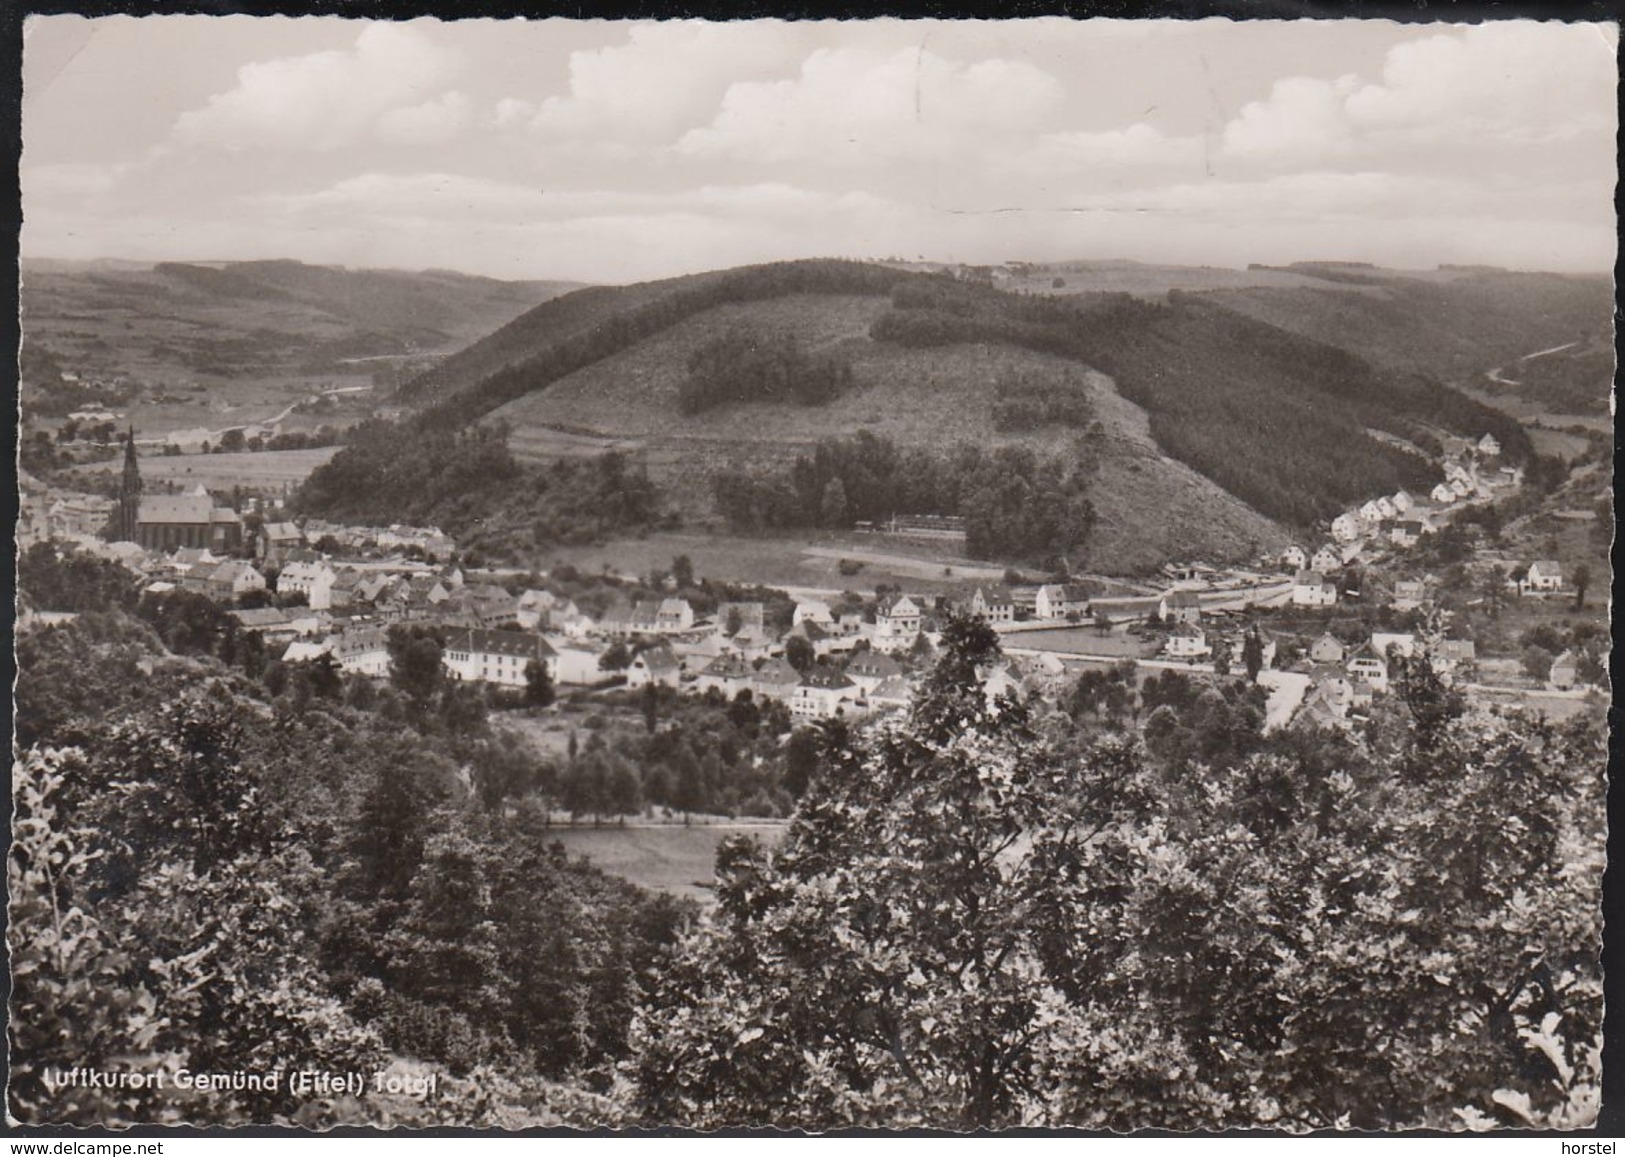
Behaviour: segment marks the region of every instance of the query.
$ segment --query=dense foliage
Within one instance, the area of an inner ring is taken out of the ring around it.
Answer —
[[[533,802],[505,810],[548,776],[467,704],[472,688],[444,687],[417,697],[315,664],[244,666],[248,643],[207,600],[181,593],[132,604],[109,564],[37,557],[26,558],[24,581],[67,576],[62,592],[26,591],[38,604],[74,603],[80,616],[68,624],[26,631],[19,641],[17,840],[9,864],[13,977],[11,1113],[26,1123],[389,1121],[385,1102],[338,1102],[273,1090],[48,1090],[45,1070],[84,1067],[130,1071],[375,1071],[399,1056],[479,1079],[433,1108],[463,1123],[483,1120],[498,1086],[529,1122],[607,1120],[600,1097],[626,1047],[630,1010],[659,952],[688,916],[686,906],[609,878],[550,844],[546,813]]]
[[[712,1126],[1051,1126],[1209,1128],[1266,1123],[1290,1128],[1586,1124],[1595,1113],[1601,1004],[1596,897],[1602,863],[1601,781],[1595,733],[1465,713],[1423,665],[1401,676],[1400,703],[1359,746],[1295,732],[1247,756],[1187,762],[1179,778],[1130,739],[1045,736],[1018,702],[987,699],[977,677],[996,646],[987,629],[959,623],[909,723],[868,736],[829,731],[816,778],[785,838],[773,849],[739,841],[721,852],[718,916],[688,939],[634,1028],[638,1101],[646,1119]]]
[[[302,514],[354,523],[386,525],[401,522],[438,525],[462,545],[492,556],[511,557],[542,546],[596,542],[610,533],[649,528],[660,515],[659,497],[642,466],[613,451],[593,458],[562,458],[543,468],[518,464],[508,450],[506,427],[478,425],[456,432],[449,428],[374,420],[356,427],[342,451],[314,471],[294,496],[291,506]]]
[[[737,328],[720,335],[696,349],[688,361],[688,375],[679,388],[679,407],[687,415],[729,403],[793,401],[803,405],[821,405],[852,388],[851,363],[835,356],[809,353],[793,334],[761,334]]]
[[[1095,413],[1080,371],[1073,371],[1058,380],[1048,375],[1014,372],[1005,373],[994,382],[993,426],[1001,432],[1028,431],[1057,426],[1085,429],[1095,421]]]
[[[1085,548],[1096,517],[1087,493],[1099,459],[1093,439],[1080,439],[1070,455],[1045,455],[1023,445],[987,449],[964,443],[946,451],[900,447],[885,437],[861,430],[854,437],[822,439],[810,455],[800,455],[785,471],[724,470],[712,479],[718,510],[738,529],[810,526],[842,527],[854,520],[883,521],[895,514],[938,514],[964,517],[967,551],[972,557],[1049,560],[1077,555]]]
[[[1355,733],[1264,729],[1264,693],[1247,679],[1167,671],[1139,682],[1127,666],[1078,675],[1049,706],[986,693],[998,640],[983,623],[951,618],[909,718],[860,732],[839,721],[793,732],[782,706],[626,691],[596,699],[643,726],[588,727],[563,760],[541,764],[488,719],[472,688],[425,677],[439,649],[431,634],[398,631],[399,687],[260,656],[217,607],[185,592],[136,600],[118,567],[44,549],[22,556],[23,594],[34,607],[75,607],[72,623],[25,629],[18,640],[16,839],[8,864],[13,981],[11,1113],[25,1123],[368,1121],[775,1126],[1401,1127],[1584,1126],[1596,1113],[1601,1002],[1597,894],[1603,862],[1602,737],[1589,719],[1562,725],[1473,709],[1421,659],[1395,662],[1393,692]],[[594,818],[644,805],[794,816],[778,844],[724,843],[712,918],[609,878],[550,843],[551,807]],[[441,1072],[447,1090],[429,1116],[402,1117],[398,1104],[296,1099],[282,1090],[46,1089],[45,1069],[368,1070],[405,1063]],[[1532,629],[1530,647],[1585,641]]]

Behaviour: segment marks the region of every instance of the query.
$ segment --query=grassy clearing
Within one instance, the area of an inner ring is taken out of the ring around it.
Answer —
[[[300,484],[320,465],[324,464],[338,452],[338,446],[313,449],[229,454],[196,454],[171,457],[143,456],[140,463],[143,479],[149,484],[156,481],[171,482],[188,486],[201,484],[212,490],[238,486],[261,489]],[[116,472],[122,468],[122,457],[83,468],[85,474]]]
[[[915,591],[936,592],[974,581],[992,581],[1003,576],[1003,568],[972,562],[941,548],[856,534],[807,536],[793,534],[752,536],[684,531],[655,533],[642,538],[612,540],[599,546],[558,548],[548,553],[545,563],[555,566],[564,562],[586,572],[602,572],[606,567],[615,572],[644,575],[655,569],[668,570],[676,555],[688,554],[698,576],[748,584],[870,592],[880,583],[901,584]],[[854,576],[840,574],[841,559],[862,560],[863,566]]]
[[[1153,658],[1158,649],[1157,642],[1118,632],[1103,635],[1092,628],[1060,628],[1055,630],[1025,631],[1008,635],[1003,642],[1008,647],[1060,653],[1078,653],[1113,656],[1123,658]]]
[[[583,855],[601,869],[649,889],[710,902],[716,849],[722,840],[731,836],[749,836],[769,842],[778,839],[784,826],[761,821],[734,821],[698,816],[690,826],[678,821],[654,825],[638,821],[646,826],[606,827],[577,826],[553,828],[552,833],[572,855]]]

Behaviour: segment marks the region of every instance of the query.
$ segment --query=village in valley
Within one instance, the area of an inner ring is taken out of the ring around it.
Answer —
[[[1597,18],[1477,20],[474,20],[25,14],[12,40],[23,65],[18,293],[7,1120],[32,1135],[174,1128],[624,1135],[1358,1134],[1606,1131],[1603,937],[1609,833],[1616,346],[1618,25]]]
[[[574,730],[581,712],[627,692],[782,705],[795,725],[838,718],[852,721],[906,710],[936,655],[943,622],[954,613],[983,618],[1000,634],[1004,660],[986,675],[988,696],[1015,694],[1063,710],[1079,672],[1109,670],[1132,683],[1168,670],[1208,680],[1241,675],[1267,692],[1265,727],[1353,727],[1391,686],[1390,662],[1426,653],[1435,671],[1491,701],[1520,702],[1559,716],[1600,691],[1603,637],[1584,630],[1529,655],[1485,653],[1456,623],[1472,609],[1513,599],[1559,611],[1584,609],[1588,578],[1555,559],[1518,557],[1487,562],[1488,582],[1441,587],[1439,541],[1463,537],[1463,524],[1518,493],[1524,471],[1503,462],[1495,436],[1449,439],[1431,492],[1379,495],[1332,518],[1323,535],[1242,567],[1183,562],[1135,579],[1059,574],[1044,582],[1007,570],[1004,582],[933,582],[913,591],[883,584],[875,591],[743,586],[728,575],[697,575],[686,556],[649,575],[477,567],[439,528],[410,526],[368,527],[287,516],[275,492],[214,494],[199,484],[172,494],[146,488],[134,434],[126,437],[117,498],[73,493],[23,477],[19,547],[48,543],[117,561],[146,598],[193,591],[220,606],[269,661],[294,669],[315,663],[344,675],[386,681],[392,672],[391,632],[433,635],[444,679],[517,695],[493,700],[551,720],[554,733]],[[958,519],[898,517],[854,529],[900,546],[963,539]],[[24,600],[21,627],[59,622],[72,615],[32,611]]]

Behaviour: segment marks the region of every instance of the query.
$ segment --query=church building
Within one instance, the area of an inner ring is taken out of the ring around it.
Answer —
[[[149,550],[169,552],[182,548],[205,548],[221,553],[237,550],[241,546],[243,529],[240,517],[231,509],[218,506],[201,485],[181,495],[144,495],[132,431],[126,435],[124,464],[111,538],[115,541],[132,541]]]

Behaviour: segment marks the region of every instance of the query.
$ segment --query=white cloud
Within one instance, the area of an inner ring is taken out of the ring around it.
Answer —
[[[322,52],[249,63],[239,69],[235,88],[211,97],[204,107],[181,114],[173,135],[183,143],[239,150],[267,147],[289,150],[332,151],[355,142],[391,112],[433,105],[434,93],[457,72],[457,55],[412,26],[382,22],[367,24],[351,50]],[[419,116],[419,127],[434,113]]]
[[[1200,169],[1207,149],[1201,137],[1169,137],[1150,124],[1138,123],[1119,130],[1044,134],[1017,162],[1022,169],[1039,174],[1107,171],[1107,175],[1117,175],[1122,170]]]
[[[1512,156],[1519,147],[1561,144],[1585,137],[1613,136],[1615,119],[1615,62],[1612,33],[1599,26],[1516,21],[1485,23],[1398,44],[1386,54],[1380,82],[1364,83],[1353,74],[1337,78],[1289,77],[1276,81],[1267,100],[1247,104],[1224,130],[1224,151],[1231,158],[1289,167],[1328,163],[1359,164],[1378,156],[1393,162],[1402,152],[1459,165],[1464,154]]]
[[[471,118],[472,103],[463,93],[453,90],[436,99],[413,106],[387,110],[379,116],[375,126],[376,135],[381,139],[392,143],[412,145],[441,143],[451,139],[467,126]]]
[[[19,177],[25,201],[33,202],[96,197],[112,192],[132,166],[127,163],[66,163],[30,165],[25,162],[19,167]]]
[[[952,62],[923,49],[908,48],[887,53],[869,49],[821,49],[808,56],[795,80],[737,82],[726,91],[719,114],[709,126],[688,132],[678,143],[678,151],[693,157],[735,159],[758,164],[810,159],[822,163],[865,163],[881,160],[930,160],[965,164],[985,150],[999,148],[1001,134],[1020,133],[1055,112],[1062,102],[1062,88],[1052,75],[1027,63],[995,58],[968,64]]]
[[[527,111],[533,128],[548,134],[576,138],[606,137],[623,141],[665,142],[711,116],[728,85],[742,77],[769,75],[793,65],[802,41],[790,26],[774,21],[716,23],[680,21],[631,26],[625,43],[570,54],[568,93],[546,98],[538,104],[512,97],[498,105],[498,123],[516,123]]]

